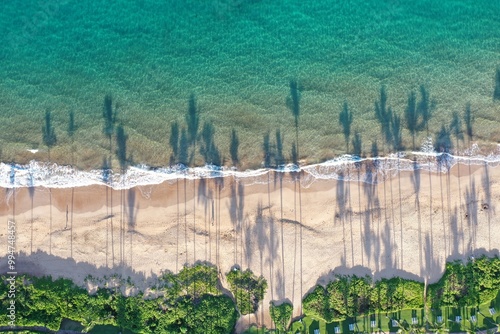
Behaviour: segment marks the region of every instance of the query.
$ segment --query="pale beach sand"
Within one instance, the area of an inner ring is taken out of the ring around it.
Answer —
[[[290,300],[294,306],[294,316],[301,315],[301,299],[318,282],[324,284],[336,274],[368,275],[376,278],[398,276],[431,282],[437,281],[443,273],[446,261],[484,254],[498,254],[500,236],[499,219],[496,211],[500,198],[500,167],[455,165],[449,173],[437,174],[422,170],[402,173],[374,186],[367,183],[321,180],[301,188],[290,174],[269,174],[269,184],[248,184],[229,178],[222,179],[183,180],[120,191],[103,186],[94,186],[71,189],[21,188],[14,191],[5,189],[0,205],[0,214],[4,222],[14,217],[17,225],[17,248],[21,253],[18,272],[67,277],[82,285],[87,274],[99,277],[116,273],[130,277],[142,289],[164,270],[177,271],[186,263],[207,261],[218,266],[223,275],[236,265],[265,277],[268,282],[268,290],[257,314],[242,317],[237,325],[240,330],[253,323],[273,327],[268,313],[269,301]],[[6,240],[6,227],[0,234],[1,240]],[[1,261],[0,268],[3,272],[7,261]],[[223,286],[228,287],[221,274]]]

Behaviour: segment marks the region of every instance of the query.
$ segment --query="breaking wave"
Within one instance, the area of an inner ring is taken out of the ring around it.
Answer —
[[[500,144],[495,152],[483,156],[476,144],[459,155],[435,153],[431,148],[423,147],[421,151],[415,152],[401,152],[384,157],[368,158],[346,155],[324,162],[300,167],[292,164],[281,166],[277,168],[264,168],[253,170],[240,171],[234,168],[209,165],[201,167],[187,168],[181,165],[163,168],[153,168],[143,165],[129,167],[125,173],[121,174],[108,169],[100,170],[81,171],[72,167],[33,161],[26,165],[0,163],[0,188],[32,187],[63,188],[80,187],[95,185],[105,185],[118,189],[126,189],[138,186],[154,185],[166,182],[174,182],[179,179],[226,178],[230,177],[246,184],[265,184],[287,174],[298,177],[303,187],[307,187],[319,180],[334,180],[359,181],[371,183],[377,183],[394,176],[399,172],[421,170],[435,172],[446,172],[456,164],[485,165],[493,167],[500,164]],[[295,179],[287,177],[288,181]]]

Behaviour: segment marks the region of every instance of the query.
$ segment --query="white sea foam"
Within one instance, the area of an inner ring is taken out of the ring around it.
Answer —
[[[60,188],[80,187],[94,185],[105,185],[118,189],[126,189],[138,186],[156,185],[165,182],[173,182],[178,179],[224,178],[231,177],[245,184],[264,184],[275,181],[277,177],[287,174],[299,175],[302,186],[307,187],[319,180],[332,180],[359,181],[371,183],[376,183],[393,176],[402,171],[421,170],[435,172],[445,172],[458,163],[477,165],[485,165],[493,167],[500,164],[500,144],[496,151],[483,156],[478,146],[474,145],[459,155],[443,154],[437,153],[423,146],[421,151],[411,152],[401,152],[384,157],[370,158],[361,158],[350,155],[346,155],[321,163],[298,167],[292,164],[274,168],[263,168],[255,170],[240,171],[232,168],[207,165],[202,167],[188,168],[181,165],[153,169],[143,165],[131,167],[124,174],[116,173],[110,170],[97,170],[83,171],[70,167],[32,161],[26,165],[0,163],[0,187],[6,188],[23,187],[37,187]]]

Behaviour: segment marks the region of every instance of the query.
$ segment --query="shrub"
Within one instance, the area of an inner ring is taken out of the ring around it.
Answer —
[[[270,315],[276,327],[279,332],[285,332],[291,319],[293,311],[293,305],[287,302],[283,303],[280,305],[276,306],[270,301]]]
[[[242,271],[238,269],[232,269],[227,275],[227,280],[229,283],[231,291],[235,297],[237,306],[241,314],[248,314],[256,312],[259,302],[262,300],[267,289],[267,282],[262,276],[258,277],[249,269]]]

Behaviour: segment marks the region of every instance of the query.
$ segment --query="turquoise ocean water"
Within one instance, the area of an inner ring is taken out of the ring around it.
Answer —
[[[475,116],[474,139],[487,149],[500,140],[499,105],[492,100],[495,70],[500,64],[500,2],[487,0],[410,1],[406,0],[330,1],[266,0],[115,0],[107,1],[43,0],[5,1],[0,3],[0,144],[2,161],[25,163],[32,159],[47,160],[41,129],[46,109],[51,111],[58,141],[51,153],[53,160],[61,164],[73,163],[82,169],[99,167],[110,148],[104,136],[102,114],[104,95],[111,94],[119,107],[118,119],[128,135],[127,150],[131,162],[159,166],[167,165],[172,152],[169,146],[170,124],[176,120],[183,126],[190,94],[194,94],[200,111],[200,131],[204,123],[211,122],[215,130],[215,144],[228,165],[230,134],[233,128],[239,138],[239,156],[242,167],[257,168],[263,160],[263,137],[268,132],[274,144],[276,129],[282,132],[284,157],[289,158],[295,138],[294,119],[286,104],[290,80],[297,80],[301,88],[301,112],[299,120],[300,157],[307,164],[345,154],[346,147],[337,116],[346,100],[354,114],[352,133],[360,132],[362,151],[369,155],[371,145],[376,140],[383,151],[383,138],[373,110],[382,84],[388,89],[388,102],[396,113],[402,114],[410,91],[425,85],[436,105],[430,128],[431,137],[443,125],[448,126],[453,111],[462,114],[469,102]],[[70,110],[74,112],[78,128],[72,145],[67,130]],[[411,147],[411,137],[405,128],[402,142]],[[196,151],[194,163],[203,165],[202,156]],[[425,133],[417,135],[417,146],[425,140]],[[39,149],[37,154],[26,149]],[[465,148],[470,143],[459,142]]]

